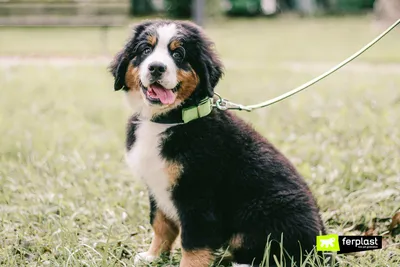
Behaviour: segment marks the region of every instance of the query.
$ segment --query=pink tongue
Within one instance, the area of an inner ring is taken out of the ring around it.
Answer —
[[[152,83],[151,88],[155,93],[156,95],[160,100],[163,104],[170,104],[174,103],[176,97],[172,90],[166,89],[160,85],[158,84],[153,84]]]

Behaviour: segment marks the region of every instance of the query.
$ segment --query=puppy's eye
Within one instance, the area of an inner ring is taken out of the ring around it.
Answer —
[[[143,50],[143,55],[149,55],[151,52],[152,51],[151,48],[148,47]]]
[[[172,55],[173,58],[177,60],[181,60],[182,59],[182,55],[178,52],[174,52]]]

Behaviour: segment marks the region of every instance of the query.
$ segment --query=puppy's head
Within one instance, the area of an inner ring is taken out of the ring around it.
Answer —
[[[195,103],[207,96],[212,96],[214,88],[222,75],[222,66],[213,49],[213,45],[198,26],[189,22],[159,20],[161,21],[147,21],[134,27],[132,36],[122,51],[118,53],[111,64],[110,69],[115,79],[114,90],[122,89],[126,91],[131,104],[136,110],[148,109],[152,115],[163,113],[175,108],[184,103]]]

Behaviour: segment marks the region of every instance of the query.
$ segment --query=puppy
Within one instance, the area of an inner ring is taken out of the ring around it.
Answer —
[[[243,266],[257,266],[262,262],[268,245],[269,261],[273,265],[273,255],[280,259],[283,245],[284,251],[282,256],[290,267],[290,259],[299,265],[306,253],[314,249],[317,235],[325,232],[316,203],[305,182],[293,166],[277,149],[245,122],[229,111],[223,111],[213,108],[212,101],[214,89],[222,75],[222,65],[213,48],[213,44],[196,25],[189,22],[161,20],[144,22],[134,27],[132,36],[110,65],[110,70],[115,78],[114,89],[123,89],[134,112],[128,123],[126,143],[127,161],[135,176],[143,180],[149,190],[150,208],[150,222],[154,231],[154,236],[148,251],[138,254],[136,260],[152,261],[162,253],[169,252],[176,237],[180,232],[182,252],[181,267],[208,267],[214,260],[213,252],[220,248],[228,248],[232,254],[234,263]]]

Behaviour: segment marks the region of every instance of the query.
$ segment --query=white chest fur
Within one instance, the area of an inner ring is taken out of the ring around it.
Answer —
[[[158,208],[162,210],[170,219],[177,221],[178,215],[175,207],[171,198],[169,178],[166,171],[166,162],[160,155],[160,144],[163,132],[170,126],[168,125],[159,124],[148,121],[142,121],[138,126],[135,132],[136,139],[134,144],[131,149],[127,154],[127,161],[135,176],[143,180],[149,188],[150,192],[155,199],[157,203]]]

